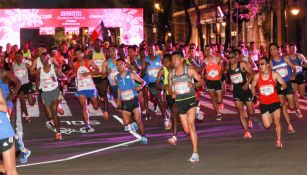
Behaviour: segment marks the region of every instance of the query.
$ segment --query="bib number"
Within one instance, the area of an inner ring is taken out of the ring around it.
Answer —
[[[188,82],[181,82],[179,83],[174,83],[174,87],[176,94],[186,94],[190,92],[190,87],[188,86]]]
[[[216,78],[214,77],[218,76],[218,71],[216,70],[210,70],[208,74],[209,77]]]
[[[280,77],[284,77],[283,78],[288,76],[288,69],[286,68],[280,68],[275,71],[277,72],[282,76]]]
[[[274,89],[273,85],[264,85],[266,86],[261,86],[260,89],[260,93],[265,96],[268,96],[273,94],[274,93]]]
[[[19,69],[21,70],[17,70],[16,69],[15,74],[18,78],[21,78],[25,76],[26,75],[26,71],[23,69]]]
[[[157,77],[159,70],[160,69],[154,68],[152,70],[151,68],[148,72],[148,74],[152,77]]]
[[[243,78],[241,73],[237,73],[239,74],[234,74],[230,76],[231,80],[233,84],[238,84],[243,82]]]
[[[122,100],[125,101],[133,99],[134,97],[133,91],[130,89],[131,90],[121,91]]]

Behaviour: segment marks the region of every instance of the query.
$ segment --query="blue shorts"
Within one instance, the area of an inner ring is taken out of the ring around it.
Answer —
[[[78,91],[74,94],[77,96],[82,95],[89,98],[97,97],[97,90],[95,89],[92,89],[88,90],[84,90]]]

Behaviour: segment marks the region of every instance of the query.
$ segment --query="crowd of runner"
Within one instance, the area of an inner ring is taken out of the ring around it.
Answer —
[[[61,105],[61,100],[67,91],[68,87],[75,87],[75,95],[78,99],[82,108],[82,116],[87,132],[95,130],[90,126],[89,103],[96,110],[102,105],[103,118],[107,120],[109,116],[108,105],[108,94],[112,94],[115,101],[117,110],[120,111],[126,131],[139,131],[142,137],[141,144],[147,144],[149,140],[146,136],[143,121],[152,119],[149,113],[149,100],[154,104],[154,112],[160,110],[165,130],[172,130],[173,136],[166,141],[175,146],[177,142],[178,123],[180,122],[184,131],[190,138],[193,150],[189,162],[199,162],[197,133],[194,124],[196,120],[203,120],[206,112],[200,110],[200,96],[208,91],[215,111],[217,121],[222,121],[223,97],[227,91],[232,91],[234,101],[243,130],[243,139],[252,138],[251,128],[253,128],[252,118],[255,113],[255,106],[259,106],[264,127],[268,128],[274,123],[276,130],[276,148],[282,148],[280,116],[283,115],[288,125],[287,132],[292,135],[295,131],[287,109],[295,110],[297,118],[302,118],[298,98],[304,98],[305,90],[305,81],[304,70],[307,66],[307,62],[304,56],[297,52],[296,44],[291,43],[282,48],[273,43],[268,46],[268,53],[262,48],[257,50],[256,43],[251,42],[248,47],[242,42],[236,47],[230,47],[225,49],[220,45],[206,45],[203,52],[194,44],[176,44],[166,43],[161,49],[158,45],[150,44],[144,41],[138,45],[111,45],[96,38],[92,45],[83,47],[69,46],[65,41],[58,46],[47,47],[42,41],[38,48],[33,48],[30,42],[25,43],[20,50],[17,45],[7,44],[5,53],[0,50],[1,63],[0,84],[0,144],[5,171],[9,174],[14,174],[15,156],[15,146],[21,155],[20,162],[26,163],[31,151],[24,147],[22,139],[22,134],[14,131],[9,120],[17,114],[13,110],[17,97],[20,101],[20,110],[25,122],[32,122],[28,112],[26,102],[30,105],[36,104],[35,95],[39,96],[38,100],[44,104],[46,117],[46,127],[55,133],[55,141],[61,141],[63,138],[61,134],[58,113],[63,114],[65,112]]]

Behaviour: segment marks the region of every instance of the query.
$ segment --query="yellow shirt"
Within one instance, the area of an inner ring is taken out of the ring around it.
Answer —
[[[93,50],[93,55],[92,59],[95,64],[99,69],[99,72],[103,71],[102,70],[103,64],[106,60],[105,56],[102,50],[98,53]],[[94,73],[93,76],[94,77],[99,77],[102,76],[98,74],[98,75]]]

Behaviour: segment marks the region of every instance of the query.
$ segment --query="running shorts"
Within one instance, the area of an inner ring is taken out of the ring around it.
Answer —
[[[287,84],[287,88],[286,89],[282,91],[281,88],[281,86],[278,82],[277,85],[277,91],[278,95],[285,95],[283,96],[289,95],[294,93],[294,91],[291,84],[291,81],[290,81],[285,84]]]
[[[110,86],[110,89],[112,94],[115,100],[116,99],[118,98],[118,86]]]
[[[253,99],[253,97],[250,89],[249,89],[245,91],[242,89],[238,89],[234,88],[233,92],[233,96],[235,101],[247,102],[251,102]]]
[[[206,84],[208,90],[212,90],[217,91],[222,90],[222,84],[220,80],[208,80],[207,79]]]
[[[133,98],[133,99],[125,101],[122,101],[121,106],[122,104],[122,110],[127,111],[132,113],[134,109],[139,107],[139,103],[138,98]]]
[[[263,114],[267,112],[272,113],[278,109],[282,108],[281,107],[281,103],[279,102],[274,102],[276,103],[268,104],[260,104],[259,107],[262,115]]]
[[[84,90],[78,91],[76,92],[76,96],[82,95],[88,98],[92,98],[97,97],[97,90],[95,89],[91,89],[89,90]]]
[[[150,83],[149,82],[148,87],[150,94],[154,95],[154,96],[160,93],[160,91],[156,88],[155,83]]]
[[[46,106],[50,106],[52,102],[57,101],[55,100],[59,100],[60,96],[60,92],[59,88],[57,88],[51,91],[45,91],[45,92],[43,91],[41,95],[42,100],[43,102]]]
[[[30,93],[31,93],[32,89],[32,85],[31,82],[29,82],[27,83],[22,85],[19,91],[18,90],[18,94],[22,92],[26,95]]]
[[[305,79],[303,74],[298,74],[297,76],[296,74],[296,79],[295,80],[291,80],[291,84],[292,83],[299,85],[304,84],[305,83]]]
[[[197,106],[197,103],[195,97],[193,97],[183,100],[177,101],[179,100],[175,100],[175,105],[180,115],[181,114],[186,114],[188,110],[192,108]]]
[[[8,150],[13,146],[14,142],[14,137],[10,137],[8,138],[7,138],[0,140],[0,153],[2,153]]]
[[[171,95],[167,94],[166,96],[166,100],[167,104],[172,111],[173,108],[174,103],[175,105],[175,99],[173,99]]]

